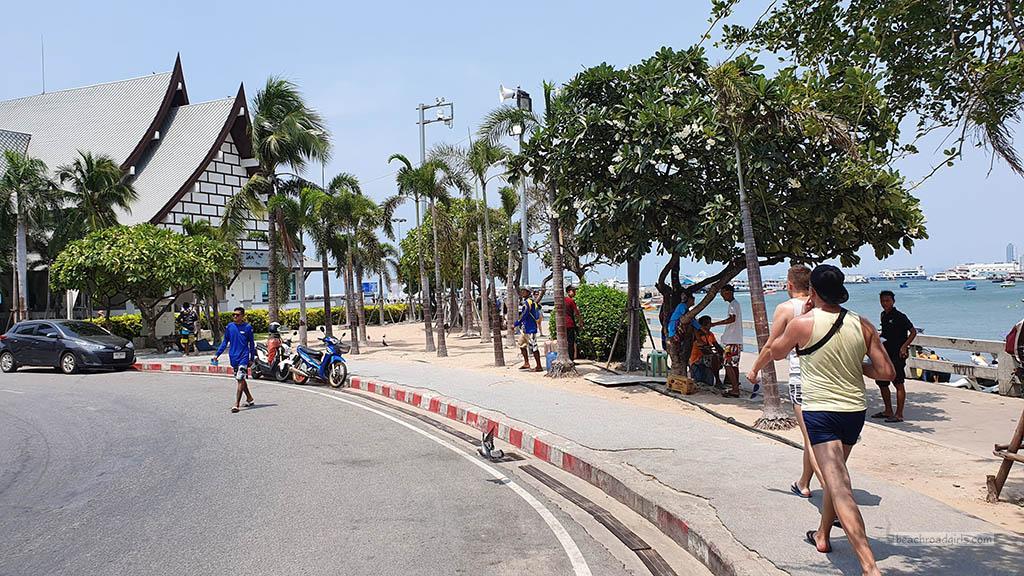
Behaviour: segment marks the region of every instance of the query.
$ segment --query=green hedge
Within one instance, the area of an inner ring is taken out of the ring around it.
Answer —
[[[577,335],[577,341],[580,354],[583,358],[606,361],[617,330],[619,332],[614,354],[612,360],[622,360],[625,356],[627,333],[627,325],[623,315],[627,302],[627,295],[617,289],[602,285],[582,284],[578,287],[575,300],[583,320],[583,328]],[[553,316],[548,323],[551,338],[555,338],[555,320]],[[641,321],[641,345],[647,337],[647,325]]]
[[[129,340],[142,335],[142,323],[140,314],[126,314],[111,317],[109,328],[102,318],[87,319],[87,321],[106,327],[114,334],[118,336]]]

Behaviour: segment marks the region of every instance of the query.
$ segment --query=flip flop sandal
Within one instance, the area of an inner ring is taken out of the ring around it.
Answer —
[[[872,415],[871,414],[871,418],[877,419],[890,417],[885,414],[885,413],[880,411]]]
[[[238,407],[233,406],[230,410],[231,413],[238,413],[240,410],[240,408]]]
[[[254,401],[250,401],[243,404],[243,406],[247,408],[255,405],[255,403]]]
[[[810,499],[812,495],[808,494],[806,495],[801,491],[796,482],[791,484],[790,490],[793,494],[805,499]]]
[[[899,417],[891,416],[893,417],[889,417],[885,418],[884,422],[891,423],[899,423],[905,421],[901,418],[897,418]]]
[[[809,543],[817,549],[817,544],[815,538],[816,530],[811,530],[806,532],[805,537],[805,541]],[[817,550],[821,553],[829,554],[833,551],[830,543],[827,548],[824,552]]]

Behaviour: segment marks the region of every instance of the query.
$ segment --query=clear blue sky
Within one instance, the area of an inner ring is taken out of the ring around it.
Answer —
[[[708,3],[699,0],[650,2],[639,5],[606,0],[594,1],[447,2],[430,5],[410,2],[228,2],[182,0],[175,2],[20,2],[5,7],[5,65],[0,80],[0,99],[29,95],[40,91],[40,35],[46,38],[46,89],[55,90],[169,70],[176,53],[181,52],[191,101],[198,102],[232,95],[242,81],[250,98],[270,74],[283,75],[299,83],[312,105],[325,115],[333,132],[334,150],[326,175],[349,170],[362,180],[366,193],[379,200],[393,192],[393,169],[385,160],[398,151],[414,159],[419,156],[415,105],[442,96],[455,103],[456,122],[452,131],[439,124],[428,125],[428,143],[463,141],[485,113],[497,104],[497,85],[520,86],[539,97],[541,80],[565,81],[582,68],[604,62],[622,66],[637,62],[662,46],[685,47],[697,41],[706,26]],[[913,254],[902,252],[880,264],[868,253],[860,269],[869,273],[885,267],[923,265],[933,272],[963,261],[1002,260],[1007,241],[1024,245],[1020,224],[1023,182],[998,161],[989,175],[988,157],[973,150],[963,164],[944,170],[917,190],[928,219],[931,238],[919,244]],[[928,171],[939,142],[899,166],[912,181]],[[656,277],[661,259],[654,255],[644,260],[643,280]],[[759,13],[763,3],[747,1],[743,14]],[[624,270],[605,269],[597,276],[624,275]],[[711,47],[712,60],[722,60],[727,55]],[[687,273],[713,266],[687,265]],[[404,216],[413,221],[411,205]]]

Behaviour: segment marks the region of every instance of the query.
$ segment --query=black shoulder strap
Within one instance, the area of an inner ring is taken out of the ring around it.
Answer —
[[[847,314],[847,309],[843,308],[836,319],[828,332],[816,343],[806,348],[797,348],[796,352],[797,356],[804,356],[812,353],[818,350],[826,344],[840,329]]]

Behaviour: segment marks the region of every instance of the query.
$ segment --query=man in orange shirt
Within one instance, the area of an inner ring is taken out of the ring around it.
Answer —
[[[719,376],[723,349],[711,331],[712,321],[710,316],[705,315],[699,318],[700,330],[695,334],[690,357],[691,373],[694,380],[718,387],[722,386],[721,380]]]

